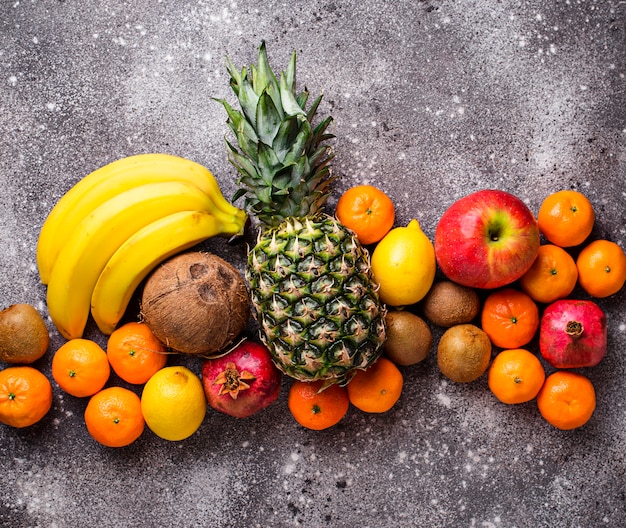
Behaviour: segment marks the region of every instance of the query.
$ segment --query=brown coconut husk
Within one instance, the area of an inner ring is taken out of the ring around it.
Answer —
[[[180,254],[161,264],[148,278],[144,287],[141,302],[141,317],[157,338],[174,351],[186,354],[206,356],[216,353],[229,345],[246,328],[250,315],[250,300],[243,277],[235,267],[220,257],[210,253],[195,251]]]

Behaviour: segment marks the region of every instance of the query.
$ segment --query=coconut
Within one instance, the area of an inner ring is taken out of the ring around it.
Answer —
[[[141,302],[141,317],[158,339],[174,351],[187,354],[202,355],[212,355],[228,346],[246,328],[250,315],[250,301],[243,277],[235,267],[216,255],[204,252],[186,252],[169,259],[154,270],[145,282]]]

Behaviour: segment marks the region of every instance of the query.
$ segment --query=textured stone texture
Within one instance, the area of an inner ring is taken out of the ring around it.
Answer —
[[[46,315],[45,288],[39,284],[34,257],[38,230],[54,203],[80,178],[97,167],[132,153],[163,151],[191,158],[213,169],[228,197],[235,191],[236,173],[227,161],[222,139],[227,132],[224,111],[211,97],[232,98],[223,61],[227,53],[238,66],[255,61],[257,45],[265,38],[273,66],[283,68],[293,48],[298,50],[299,81],[315,94],[324,91],[323,112],[334,114],[335,172],[342,176],[328,206],[332,209],[342,189],[358,183],[373,183],[388,193],[397,205],[397,226],[417,217],[430,238],[444,209],[463,194],[490,186],[518,194],[536,212],[546,194],[566,187],[581,190],[591,198],[598,215],[593,234],[626,246],[625,68],[626,46],[626,3],[613,1],[449,0],[383,2],[379,0],[264,2],[70,0],[5,0],[0,5],[0,283],[1,305],[28,301]],[[298,427],[286,411],[286,386],[276,404],[253,418],[239,421],[210,411],[198,434],[178,444],[160,440],[148,430],[133,446],[117,450],[101,447],[88,436],[81,417],[87,402],[62,394],[55,385],[53,410],[40,423],[23,431],[0,426],[0,527],[228,526],[439,527],[614,527],[626,525],[625,327],[626,290],[601,302],[609,321],[609,352],[601,364],[585,372],[597,387],[598,407],[591,421],[579,430],[561,433],[541,420],[534,402],[512,407],[499,404],[488,391],[485,377],[467,386],[447,382],[437,371],[434,348],[426,362],[404,369],[406,384],[400,403],[386,415],[367,415],[352,408],[340,425],[321,433]],[[241,267],[246,247],[229,248],[220,239],[205,246]],[[49,375],[52,352],[63,342],[50,323],[52,350],[36,365]],[[200,372],[200,361],[172,356],[170,364],[177,362]],[[106,343],[91,325],[87,337]]]

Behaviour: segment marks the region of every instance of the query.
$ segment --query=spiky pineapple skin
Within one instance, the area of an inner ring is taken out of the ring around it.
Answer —
[[[290,377],[303,381],[326,380],[332,383],[347,384],[357,369],[366,369],[381,355],[386,336],[385,307],[380,301],[371,275],[369,254],[352,232],[329,215],[319,213],[313,216],[302,218],[289,218],[276,228],[260,232],[255,246],[249,251],[246,278],[249,283],[254,316],[258,324],[261,339],[269,349],[278,368]]]

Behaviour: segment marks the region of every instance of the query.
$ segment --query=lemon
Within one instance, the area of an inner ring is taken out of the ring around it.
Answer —
[[[198,376],[188,369],[182,366],[173,366],[160,369],[148,380],[144,387],[141,398],[141,408],[147,425],[156,435],[164,439],[175,441],[182,440],[190,436],[198,430],[205,416],[207,403],[202,383]]]
[[[436,269],[436,261],[433,243],[423,232],[418,221],[413,218],[406,227],[398,227],[391,230],[377,245],[372,254],[371,263],[374,280],[379,286],[379,293],[381,301],[391,306],[404,306],[416,303],[426,296],[433,283]]]

